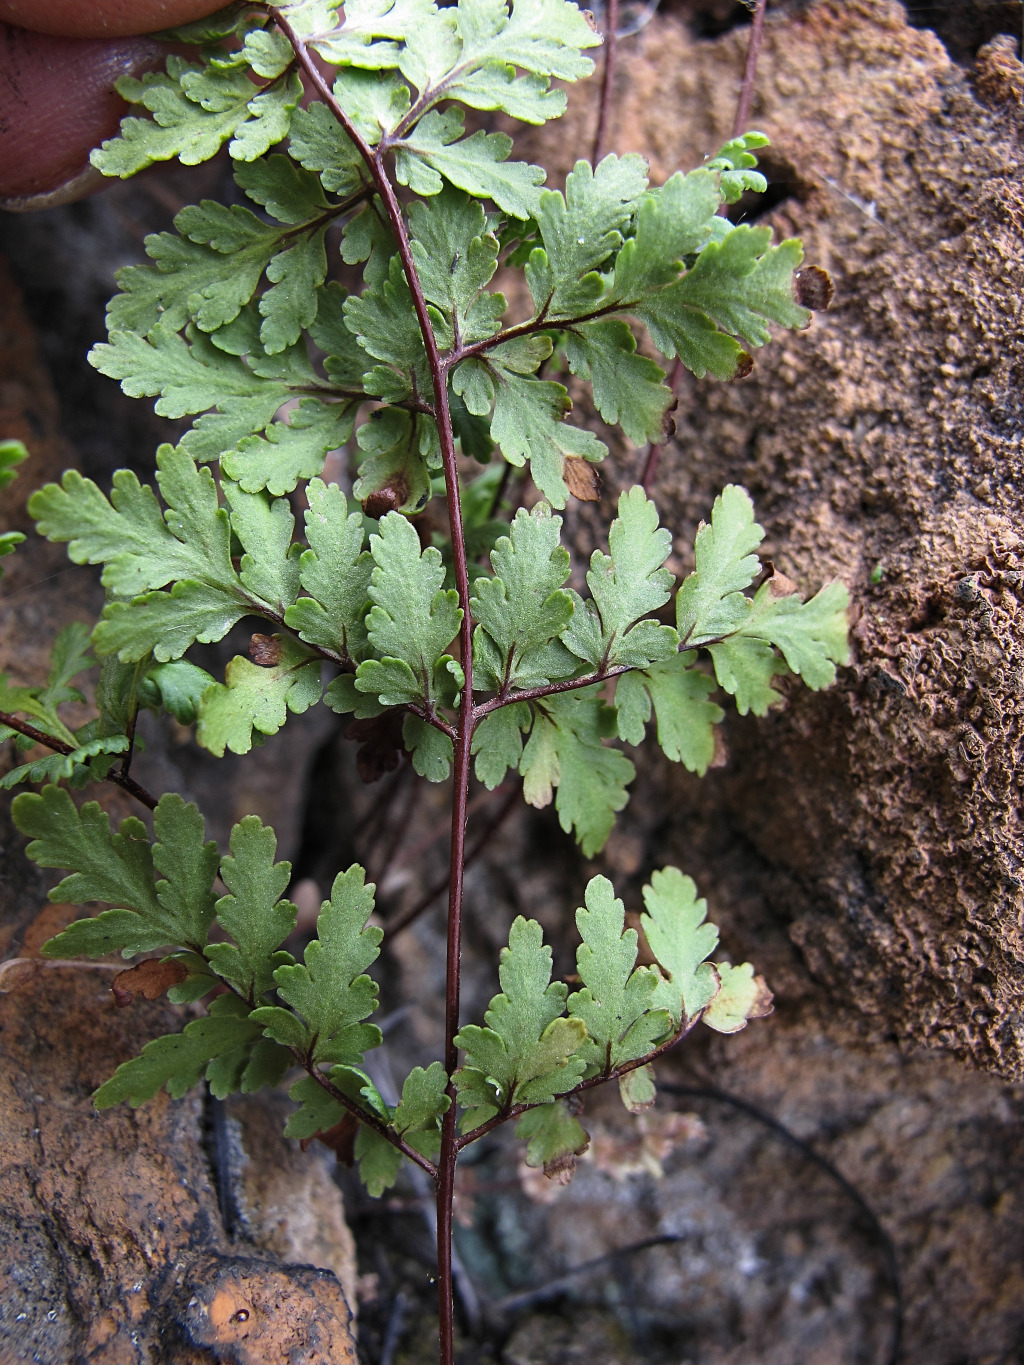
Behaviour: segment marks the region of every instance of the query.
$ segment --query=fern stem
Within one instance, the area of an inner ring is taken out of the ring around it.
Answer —
[[[407,1143],[386,1124],[350,1098],[296,1048],[290,1048],[291,1053],[309,1076],[356,1118],[377,1133],[432,1177],[436,1179],[437,1171],[434,1164]]]
[[[612,99],[617,50],[617,33],[619,13],[619,0],[606,0],[605,48],[598,117],[592,153],[592,164],[595,168],[604,155]]]
[[[636,669],[636,665],[619,665],[587,676],[544,685],[499,696],[475,708],[475,716],[476,722],[501,707],[523,701],[537,700],[548,696],[576,690],[604,682]]]
[[[118,772],[119,778],[128,779],[134,754],[136,730],[140,707],[136,698],[131,712],[127,729],[128,747],[122,757]]]
[[[453,554],[454,576],[463,616],[460,632],[461,662],[465,677],[458,722],[454,738],[454,770],[446,972],[445,1068],[450,1078],[458,1065],[458,1050],[454,1040],[459,1027],[461,931],[468,794],[472,735],[476,718],[473,704],[472,655],[472,624],[468,572],[455,444],[447,392],[447,366],[442,362],[412,254],[410,240],[397,196],[382,162],[386,148],[372,150],[358,132],[311,59],[307,49],[281,12],[272,8],[271,15],[292,46],[303,72],[354,144],[367,168],[387,213],[410,292],[428,360],[434,395],[434,414],[440,442]],[[451,1248],[455,1170],[458,1154],[454,1082],[448,1081],[451,1103],[443,1121],[441,1150],[437,1170],[437,1238],[441,1365],[453,1365],[453,1307]]]
[[[525,322],[503,329],[489,338],[456,348],[443,362],[445,369],[452,369],[464,360],[481,354],[505,342],[542,331],[553,332],[563,331],[608,315],[629,313],[634,305],[629,301],[620,300],[571,318],[557,318],[552,320],[547,317],[545,308],[535,317]]]
[[[433,1163],[412,1147],[391,1127],[355,1101],[331,1081],[329,1076],[322,1072],[305,1052],[297,1047],[291,1046],[287,1049],[301,1068],[319,1085],[351,1114],[400,1151],[432,1177],[436,1178],[436,1169]],[[221,981],[230,993],[251,1009],[255,1002],[228,981]],[[181,945],[189,946],[200,955],[204,955],[202,948],[194,945]]]
[[[0,712],[0,725],[3,725],[48,748],[52,751],[66,755],[75,752],[75,746],[48,735],[44,732],[8,713]],[[151,811],[156,808],[157,799],[129,775],[123,774],[119,770],[106,773],[106,780],[119,786]]]
[[[756,82],[757,67],[763,32],[767,0],[756,0],[741,87],[738,100],[732,136],[739,137],[745,130],[749,116]]]
[[[419,918],[448,887],[450,878],[446,875],[443,880],[436,882],[414,905],[390,918],[385,924],[385,942],[395,934],[406,928]],[[510,814],[520,799],[520,792],[514,785],[497,813],[477,838],[466,854],[464,866],[468,868],[483,851],[494,835]]]
[[[676,1032],[646,1056],[624,1063],[619,1067],[603,1071],[583,1081],[559,1097],[564,1099],[618,1079],[653,1062],[672,1048],[695,1027],[703,1015],[702,1009],[691,1019],[685,1018]],[[525,1103],[510,1106],[477,1128],[470,1131],[457,1140],[460,1150],[507,1122],[517,1118],[530,1110],[540,1107],[538,1103]]]

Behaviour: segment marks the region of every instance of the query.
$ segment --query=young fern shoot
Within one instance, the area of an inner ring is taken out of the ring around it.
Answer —
[[[92,364],[167,417],[195,419],[179,441],[158,450],[155,489],[120,470],[109,495],[72,470],[29,500],[38,530],[81,564],[100,565],[109,600],[93,630],[74,626],[58,640],[48,683],[26,689],[0,679],[2,737],[49,746],[53,755],[12,769],[1,784],[49,783],[13,804],[32,859],[69,872],[52,896],[112,907],[75,923],[46,947],[55,957],[160,954],[114,982],[124,998],[156,980],[174,1002],[208,1002],[180,1033],[151,1041],[95,1094],[98,1107],[184,1093],[204,1077],[217,1096],[292,1079],[289,1135],[308,1138],[350,1121],[361,1179],[378,1196],[409,1159],[431,1174],[437,1190],[441,1362],[453,1362],[451,1217],[458,1152],[511,1119],[532,1163],[564,1178],[587,1141],[577,1096],[613,1079],[633,1112],[654,1102],[653,1061],[699,1023],[731,1033],[770,1009],[770,993],[751,967],[712,961],[718,936],[690,879],[671,866],[652,874],[641,925],[655,965],[637,966],[639,939],[607,879],[593,877],[577,914],[579,990],[552,979],[552,956],[535,921],[515,920],[483,1025],[463,1023],[458,1008],[467,802],[472,773],[491,790],[514,772],[529,804],[554,808],[587,857],[603,848],[636,772],[628,754],[652,725],[665,755],[701,775],[714,759],[719,689],[744,713],[766,714],[788,673],[822,689],[847,660],[845,588],[832,582],[807,601],[760,567],[761,530],[745,490],[726,486],[696,538],[694,570],[672,595],[671,536],[642,487],[628,489],[577,593],[559,516],[584,464],[607,454],[599,435],[571,422],[565,371],[590,386],[598,413],[637,446],[668,439],[673,396],[649,350],[722,380],[744,375],[773,325],[807,326],[793,283],[802,248],[762,227],[733,226],[719,208],[765,186],[752,153],[767,139],[747,132],[703,166],[652,188],[639,155],[576,162],[563,191],[545,188],[543,169],[513,160],[505,133],[465,132],[462,105],[540,125],[565,111],[565,92],[550,85],[588,77],[598,34],[568,0],[465,0],[445,10],[422,0],[303,0],[278,6],[241,3],[172,36],[199,51],[118,88],[139,110],[93,158],[105,175],[128,176],[161,159],[197,164],[228,144],[236,185],[254,208],[203,201],[145,243],[152,263],[123,269]],[[139,708],[170,712],[212,754],[243,753],[319,703],[364,722],[395,715],[416,773],[453,784],[444,1056],[406,1076],[397,1107],[384,1102],[363,1064],[377,1045],[373,890],[357,865],[338,876],[300,963],[285,947],[297,918],[273,832],[252,815],[235,824],[227,853],[206,842],[202,815],[173,792],[153,799],[129,775]],[[116,831],[95,801],[78,807],[62,786],[116,780],[153,810],[152,831],[132,817]],[[261,628],[218,681],[186,657],[245,618]],[[73,731],[57,711],[78,694],[69,679],[98,662],[97,717]],[[527,467],[540,497],[501,522],[496,497],[504,466]],[[492,285],[498,272],[523,271],[532,310],[518,319]],[[444,498],[450,536],[422,534],[416,519],[433,499]],[[363,269],[361,293],[329,278],[337,226],[343,264]],[[344,448],[353,460],[348,484],[323,480],[326,453]],[[289,496],[300,490],[306,506],[300,535]]]

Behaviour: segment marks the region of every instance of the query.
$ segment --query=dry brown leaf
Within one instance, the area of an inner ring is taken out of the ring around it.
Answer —
[[[357,741],[356,766],[360,780],[367,784],[375,782],[385,773],[396,769],[404,749],[402,712],[396,709],[386,711],[379,717],[356,719],[349,724],[344,733],[345,738]]]
[[[565,1153],[544,1163],[543,1174],[550,1181],[559,1186],[566,1186],[571,1182],[576,1166],[576,1153]]]
[[[774,995],[762,975],[755,975],[754,982],[756,992],[753,1003],[748,1012],[748,1019],[767,1017],[774,1012]]]
[[[796,300],[800,305],[813,311],[824,311],[828,309],[834,296],[834,284],[826,271],[816,266],[808,266],[796,273],[794,282]]]
[[[740,352],[737,361],[737,367],[732,377],[732,380],[740,380],[749,376],[753,369],[754,365],[753,357],[748,352]]]
[[[120,972],[111,983],[111,989],[116,1005],[121,1008],[131,1005],[137,996],[151,1001],[159,998],[172,986],[178,984],[187,978],[188,970],[180,961],[170,960],[148,959],[133,967]]]
[[[360,1121],[353,1115],[346,1113],[338,1123],[329,1129],[318,1132],[313,1137],[302,1139],[299,1144],[304,1152],[313,1141],[319,1141],[335,1152],[338,1162],[350,1168],[354,1165],[354,1149]]]
[[[601,480],[595,466],[580,457],[568,456],[563,459],[563,475],[570,494],[579,501],[595,502],[600,500]]]
[[[770,560],[765,564],[766,576],[770,595],[774,598],[791,596],[799,592],[798,585],[792,580],[778,570]]]
[[[727,766],[729,757],[728,746],[720,727],[716,726],[713,732],[713,755],[709,764],[709,769],[719,769]]]
[[[705,1137],[705,1127],[697,1115],[654,1109],[640,1115],[623,1131],[611,1131],[599,1122],[592,1125],[590,1150],[588,1156],[601,1171],[620,1181],[636,1174],[647,1173],[659,1179],[663,1174],[663,1162],[675,1148],[685,1143],[701,1140]]]
[[[282,659],[283,648],[281,640],[277,637],[259,633],[254,633],[251,638],[248,651],[251,659],[258,667],[276,667]]]

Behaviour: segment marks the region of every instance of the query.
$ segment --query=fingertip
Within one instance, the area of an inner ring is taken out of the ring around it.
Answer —
[[[12,213],[36,212],[78,201],[97,191],[104,183],[108,183],[103,175],[90,164],[52,189],[27,192],[5,193],[0,176],[0,210]]]
[[[191,22],[224,8],[224,0],[0,0],[0,22],[36,32],[63,37],[108,39],[150,33]]]
[[[0,205],[8,210],[21,211],[68,202],[92,191],[99,182],[89,162],[90,151],[115,133],[127,107],[113,85],[120,76],[139,73],[158,65],[164,51],[156,42],[142,38],[123,38],[110,41],[45,37],[0,23]]]

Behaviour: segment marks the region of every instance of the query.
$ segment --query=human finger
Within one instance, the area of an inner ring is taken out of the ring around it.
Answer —
[[[45,207],[80,197],[100,182],[99,174],[88,165],[90,150],[115,133],[127,106],[114,89],[116,78],[157,66],[166,50],[151,39],[83,40],[45,36],[0,24],[0,206],[15,210]]]
[[[43,0],[0,0],[0,21],[37,32],[63,37],[86,38],[115,38],[145,34],[194,21],[224,7],[224,0]]]

